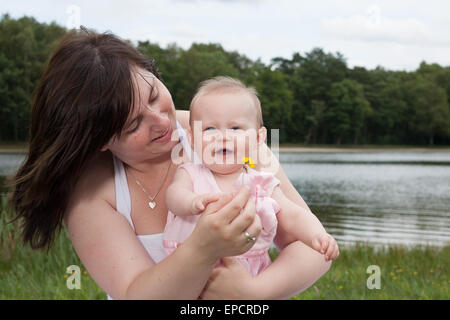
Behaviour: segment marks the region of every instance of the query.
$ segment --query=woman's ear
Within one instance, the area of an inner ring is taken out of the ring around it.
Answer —
[[[109,149],[114,138],[113,136],[100,150],[102,152],[103,152]]]
[[[102,152],[103,152],[109,149],[109,144],[107,144],[103,146],[100,150]]]
[[[257,138],[258,145],[260,145],[265,142],[267,135],[267,130],[263,125],[258,131],[258,140]]]

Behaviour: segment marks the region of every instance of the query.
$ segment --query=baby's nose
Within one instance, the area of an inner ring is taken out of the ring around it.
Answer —
[[[229,130],[226,130],[222,132],[222,140],[224,141],[228,141],[232,139],[233,138],[231,134],[227,131]]]

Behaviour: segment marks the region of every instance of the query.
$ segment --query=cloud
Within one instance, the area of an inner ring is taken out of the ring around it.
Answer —
[[[448,30],[445,31],[429,23],[427,24],[420,20],[411,18],[405,19],[396,19],[383,16],[380,8],[376,6],[367,7],[365,14],[355,14],[348,17],[338,17],[323,19],[320,20],[320,27],[323,34],[333,37],[346,40],[366,41],[377,42],[388,42],[405,45],[444,47],[450,47],[450,40],[448,37]]]
[[[177,38],[180,37],[194,39],[198,41],[203,38],[205,38],[205,33],[203,29],[199,28],[187,23],[183,22],[178,22],[171,26],[171,34]]]

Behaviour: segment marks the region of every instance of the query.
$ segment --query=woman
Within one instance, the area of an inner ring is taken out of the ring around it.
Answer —
[[[273,299],[282,299],[306,289],[328,270],[330,265],[322,256],[303,244],[293,239],[283,230],[278,230],[275,242],[281,251],[275,262],[257,277],[252,278],[244,268],[232,258],[224,258],[224,267],[213,269],[218,258],[237,255],[249,250],[252,245],[245,233],[258,237],[261,227],[247,189],[243,189],[233,195],[223,195],[218,202],[209,206],[191,236],[171,255],[164,259],[161,238],[167,215],[165,193],[177,166],[171,162],[171,153],[178,141],[170,138],[178,126],[181,139],[188,121],[186,112],[176,112],[169,92],[160,80],[154,62],[142,56],[129,44],[110,34],[100,34],[84,30],[67,34],[57,46],[37,87],[32,107],[29,151],[27,159],[17,173],[13,202],[17,215],[24,220],[23,239],[35,248],[50,246],[56,231],[65,223],[74,248],[93,279],[113,299]],[[283,191],[293,202],[308,208],[280,168],[276,176],[280,179]]]

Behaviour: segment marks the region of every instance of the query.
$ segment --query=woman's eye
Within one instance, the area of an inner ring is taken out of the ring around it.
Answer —
[[[157,90],[155,90],[157,89],[153,90],[152,95],[150,97],[149,102],[151,103],[155,101],[155,99],[156,101],[159,95]]]
[[[136,123],[133,128],[127,131],[126,130],[126,134],[131,134],[137,131],[140,125],[141,121],[139,120],[140,121],[136,121]]]
[[[216,129],[213,127],[208,127],[204,129],[204,131],[208,131]]]
[[[137,124],[134,128],[126,132],[127,134],[131,134],[137,131],[137,130],[139,126],[139,124]]]
[[[230,129],[235,130],[239,130],[242,128],[238,126],[234,126]]]

